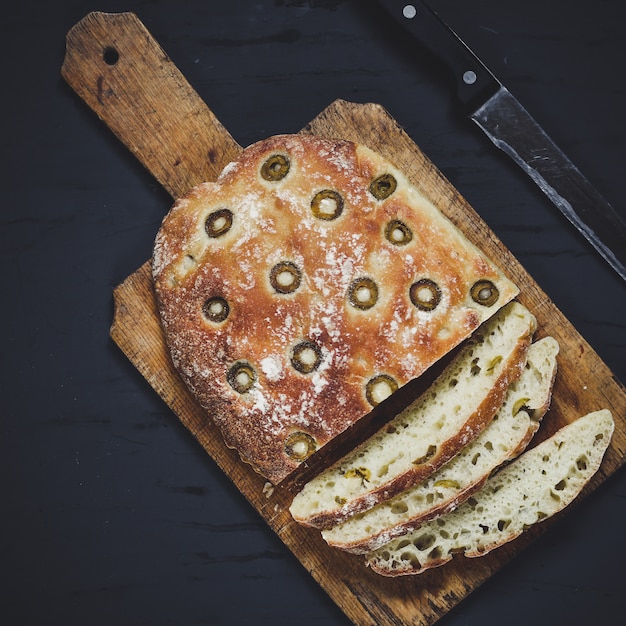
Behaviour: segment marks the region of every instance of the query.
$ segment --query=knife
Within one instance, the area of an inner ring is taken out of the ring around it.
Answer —
[[[378,0],[379,4],[413,35],[416,40],[437,57],[452,71],[456,80],[457,94],[467,114],[483,131],[491,141],[517,163],[622,278],[626,281],[626,224],[622,218],[547,135],[528,112],[441,18],[421,0]]]

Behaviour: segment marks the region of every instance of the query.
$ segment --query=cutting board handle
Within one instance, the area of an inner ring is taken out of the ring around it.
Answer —
[[[207,180],[215,180],[223,168],[241,152],[241,148],[202,100],[135,14],[91,12],[67,33],[65,58],[61,70],[62,76],[72,88],[107,125],[174,198],[181,196],[193,186]]]

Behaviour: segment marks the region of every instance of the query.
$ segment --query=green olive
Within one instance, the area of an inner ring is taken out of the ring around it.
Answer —
[[[326,189],[316,193],[311,202],[311,209],[313,214],[316,218],[329,221],[335,219],[341,215],[344,207],[344,201],[342,197],[337,191]]]
[[[363,482],[369,482],[371,478],[371,472],[368,468],[364,467],[354,467],[347,470],[344,474],[344,478],[359,478]]]
[[[300,431],[295,431],[290,434],[285,441],[284,449],[288,457],[300,462],[306,460],[310,455],[314,453],[317,447],[316,441],[310,434]]]
[[[230,307],[227,301],[223,297],[215,296],[207,299],[204,303],[202,310],[205,317],[212,322],[219,323],[226,320],[230,312]]]
[[[270,283],[276,292],[282,294],[292,293],[298,289],[301,283],[301,270],[293,263],[286,261],[277,264],[270,270]]]
[[[490,280],[478,280],[471,288],[470,292],[472,299],[477,303],[489,307],[494,305],[499,300],[499,292],[496,286]]]
[[[369,190],[372,195],[378,200],[384,200],[393,194],[397,187],[397,182],[394,176],[390,174],[382,174],[376,178],[370,183]]]
[[[275,182],[281,180],[288,174],[290,167],[290,161],[288,157],[282,154],[276,154],[269,157],[263,164],[261,170],[261,175],[266,181]]]
[[[316,370],[321,363],[322,359],[321,349],[314,343],[308,340],[304,340],[294,346],[291,357],[291,363],[294,368],[301,373],[308,374]]]
[[[229,231],[233,223],[233,213],[228,209],[224,208],[211,212],[206,219],[205,224],[205,230],[209,237],[214,238],[220,237]]]
[[[386,374],[379,374],[368,381],[366,385],[366,398],[371,405],[375,407],[392,394],[398,389],[398,383],[390,376]]]
[[[356,308],[363,310],[367,310],[373,307],[376,303],[378,299],[378,288],[376,283],[369,277],[362,277],[353,281],[348,290],[348,297],[350,304]]]
[[[425,454],[421,457],[415,459],[411,462],[415,465],[419,465],[427,463],[432,457],[434,457],[437,452],[437,447],[431,443],[428,448]]]
[[[425,278],[412,284],[409,291],[411,301],[416,308],[423,311],[432,311],[437,307],[441,300],[441,290],[435,282],[429,279]]]
[[[227,375],[227,379],[231,387],[238,393],[243,394],[250,390],[256,381],[256,373],[252,365],[246,361],[238,361],[231,366]]]
[[[387,225],[385,229],[385,237],[392,244],[400,246],[408,244],[413,239],[413,234],[408,225],[399,220],[392,220]]]

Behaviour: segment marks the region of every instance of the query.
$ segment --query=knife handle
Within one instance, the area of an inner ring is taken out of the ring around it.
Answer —
[[[408,31],[418,42],[447,66],[452,72],[456,82],[458,96],[469,113],[493,96],[501,86],[499,82],[450,27],[430,8],[420,0],[378,0],[379,4]]]

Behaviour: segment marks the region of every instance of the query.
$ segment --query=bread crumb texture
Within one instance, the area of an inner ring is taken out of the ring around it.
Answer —
[[[517,295],[517,287],[392,165],[363,145],[308,136],[282,135],[254,144],[223,170],[217,181],[200,184],[176,202],[164,220],[155,240],[152,265],[159,312],[173,363],[196,398],[220,428],[228,446],[238,449],[241,457],[275,485],[313,453],[468,337],[477,327]]]
[[[395,497],[380,503],[368,511],[355,515],[342,524],[338,524],[322,532],[324,538],[331,546],[357,553],[365,553],[378,548],[395,538],[417,528],[426,521],[456,507],[471,496],[497,468],[523,451],[539,427],[540,421],[548,408],[557,367],[558,342],[551,337],[545,337],[530,347],[526,366],[519,379],[510,385],[502,406],[480,435],[437,471]]]
[[[584,416],[564,427],[544,442],[529,450],[491,477],[482,488],[454,511],[431,520],[414,531],[395,539],[366,556],[367,564],[379,573],[388,576],[416,574],[448,562],[459,552],[470,558],[481,556],[515,538],[530,527],[552,516],[571,503],[598,469],[613,434],[614,422],[609,410],[604,409]]]

